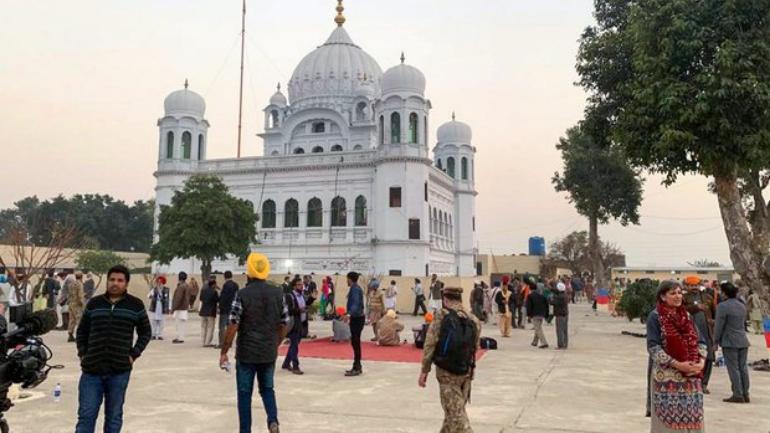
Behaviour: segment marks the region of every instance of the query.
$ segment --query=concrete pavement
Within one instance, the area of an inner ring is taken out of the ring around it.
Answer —
[[[468,411],[476,433],[604,433],[649,431],[649,419],[644,417],[646,360],[645,339],[620,335],[621,330],[644,332],[643,325],[602,315],[594,316],[586,304],[572,307],[569,351],[541,350],[530,347],[532,331],[515,330],[511,339],[501,339],[495,326],[487,325],[484,334],[498,339],[500,350],[489,352],[479,365]],[[280,371],[276,374],[276,388],[282,432],[322,432],[418,433],[439,431],[443,414],[439,402],[437,384],[432,376],[427,389],[417,388],[418,364],[366,362],[362,377],[347,378],[341,373],[351,365],[348,361],[300,359],[305,376],[296,376]],[[173,322],[167,320],[166,341],[153,341],[133,371],[124,414],[124,433],[214,433],[238,431],[234,375],[218,369],[218,350],[200,347],[198,317],[189,322],[187,343],[172,346]],[[33,398],[20,402],[7,414],[13,433],[72,433],[76,419],[78,370],[74,345],[66,343],[66,333],[55,332],[45,336],[55,353],[54,362],[66,364],[66,369],[54,372]],[[752,372],[752,405],[729,405],[720,401],[729,395],[729,381],[724,367],[714,370],[710,396],[706,396],[706,430],[711,433],[767,433],[770,429],[770,373]],[[266,431],[261,401],[254,391],[254,432]],[[761,337],[753,335],[750,360],[769,357]],[[311,322],[311,331],[320,336],[331,335],[331,322]],[[54,403],[49,393],[58,381],[62,383],[63,395],[61,403]],[[545,329],[550,344],[556,346],[553,325]],[[418,320],[403,315],[408,330]],[[371,327],[367,327],[364,338],[371,337]]]

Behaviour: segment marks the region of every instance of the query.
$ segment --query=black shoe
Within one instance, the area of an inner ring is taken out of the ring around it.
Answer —
[[[750,403],[750,397],[748,394],[744,396],[744,402],[746,403]]]
[[[157,340],[163,340],[165,339],[161,336],[156,337]]]
[[[703,387],[703,394],[708,395],[712,394],[710,392],[710,391],[707,387]]]
[[[346,378],[347,377],[351,377],[358,376],[362,374],[362,371],[359,367],[358,369],[354,368],[350,370],[347,370],[345,373]]]
[[[289,371],[293,369],[287,364],[283,364],[281,368],[284,370],[289,370]]]
[[[151,340],[155,340],[158,338],[154,336],[153,337],[152,335]]]
[[[533,347],[537,347],[537,343],[536,342],[532,342],[531,345]]]
[[[297,368],[294,368],[290,370],[292,374],[299,375],[304,375],[304,373],[301,369]]]
[[[745,399],[742,397],[736,396],[732,396],[732,397],[724,399],[723,398],[723,402],[730,403],[745,403]]]
[[[185,342],[183,340],[175,339],[171,341],[173,342],[171,343],[176,344],[181,344]]]
[[[270,423],[269,428],[269,433],[280,433],[279,426],[280,425],[276,422],[272,422],[274,423]]]
[[[76,341],[73,335],[71,334],[69,334],[67,342],[74,342]]]
[[[546,349],[550,346],[548,344],[544,344],[544,345],[539,346],[539,349]]]

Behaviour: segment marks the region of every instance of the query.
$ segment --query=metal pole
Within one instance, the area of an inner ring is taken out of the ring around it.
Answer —
[[[244,68],[245,30],[246,0],[243,0],[242,13],[241,49],[240,70],[239,102],[238,125],[237,148],[237,158],[241,157],[242,116]]]

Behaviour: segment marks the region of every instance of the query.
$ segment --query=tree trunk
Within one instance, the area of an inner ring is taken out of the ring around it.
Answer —
[[[211,267],[212,267],[210,259],[201,259],[201,268],[200,266],[202,277],[202,284],[205,284],[208,280],[208,278],[211,273]]]
[[[594,278],[595,288],[607,288],[605,274],[604,266],[602,262],[598,232],[598,218],[594,216],[589,218],[589,248],[591,259],[591,267]]]
[[[715,176],[715,189],[726,235],[728,241],[731,259],[736,272],[740,275],[744,283],[764,300],[766,305],[770,302],[770,294],[764,281],[762,267],[763,257],[753,249],[753,239],[745,214],[736,174]]]

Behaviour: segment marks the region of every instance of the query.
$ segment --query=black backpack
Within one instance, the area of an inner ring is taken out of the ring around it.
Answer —
[[[493,350],[497,350],[497,342],[495,339],[487,337],[482,337],[480,340],[480,348],[484,349]]]
[[[470,318],[459,316],[453,309],[448,309],[442,321],[438,340],[433,357],[433,362],[439,367],[453,374],[461,375],[466,374],[475,366],[475,356],[477,333],[476,327]]]

